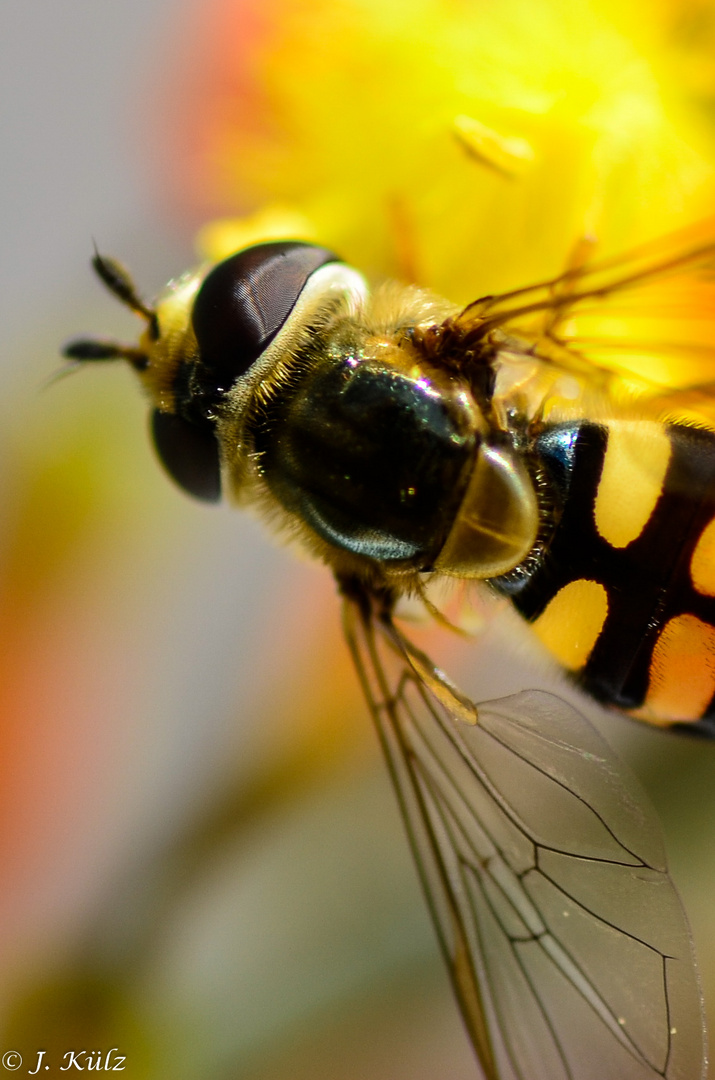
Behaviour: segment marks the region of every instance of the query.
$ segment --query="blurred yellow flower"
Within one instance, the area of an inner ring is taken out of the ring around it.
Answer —
[[[139,835],[132,805],[142,808],[151,857],[135,866],[140,837],[108,872],[108,912],[42,993],[17,998],[7,1038],[57,1047],[71,1034],[95,1044],[116,1038],[131,1052],[136,1076],[351,1076],[365,1053],[364,1075],[407,1076],[440,1076],[460,1074],[444,1050],[433,1000],[443,988],[420,942],[431,941],[401,833],[392,849],[390,794],[352,786],[370,736],[355,682],[337,633],[331,588],[305,576],[289,591],[294,622],[281,634],[276,616],[285,589],[278,569],[251,564],[252,532],[208,549],[205,517],[193,518],[147,467],[142,445],[128,462],[122,433],[133,398],[98,407],[91,390],[75,387],[40,410],[28,465],[7,541],[7,610],[2,627],[5,867],[8,925],[38,924],[43,890],[40,864],[61,863],[67,880],[56,905],[76,909],[74,883],[88,910],[97,886],[80,882],[86,852],[102,845],[119,808],[131,807],[124,834]],[[458,302],[559,273],[580,237],[592,233],[609,254],[712,213],[715,163],[715,2],[698,0],[205,0],[174,13],[156,51],[156,88],[144,90],[153,126],[145,151],[158,170],[158,203],[201,230],[200,247],[217,257],[249,242],[290,233],[328,245],[368,274],[415,280]],[[133,765],[165,759],[195,710],[229,763],[218,781],[197,751],[180,751],[162,783]],[[393,1037],[383,993],[407,1008],[420,970],[436,983],[409,1015],[424,1016],[379,1068],[374,1047]],[[348,1054],[326,1052],[325,1026],[337,1012],[353,1021],[362,1008],[370,1040],[345,1036]],[[684,315],[711,324],[709,297],[669,293],[673,339],[681,342]],[[252,588],[240,591],[235,611],[221,617],[227,568],[263,577],[261,618]],[[214,689],[217,672],[242,660],[234,707]],[[161,541],[152,546],[144,515],[164,498]],[[79,541],[95,531],[114,539],[95,562]],[[347,885],[323,851],[355,855]],[[466,1055],[451,998],[443,1011],[458,1054]],[[232,711],[230,728],[266,739],[232,743],[217,720]],[[122,696],[125,681],[147,681],[141,708]],[[214,596],[198,575],[214,559],[222,583]],[[223,884],[215,870],[226,866],[225,901],[237,924],[223,922]],[[711,894],[704,889],[700,925],[711,921]],[[304,807],[331,774],[335,790]],[[176,818],[151,830],[165,804]],[[72,789],[65,784],[65,765],[77,762]],[[251,640],[266,645],[262,671]],[[689,819],[685,843],[700,844]],[[715,967],[701,950],[705,977]],[[108,605],[95,615],[96,596]]]
[[[166,184],[195,217],[253,212],[267,204],[286,206],[311,221],[315,235],[370,274],[411,278],[459,301],[558,272],[579,236],[593,233],[606,250],[618,249],[704,215],[713,191],[713,129],[703,103],[712,85],[712,3],[645,3],[641,0],[507,0],[480,2],[341,0],[328,4],[315,0],[212,0],[195,13],[178,48],[174,77],[168,81],[164,135]],[[696,28],[707,23],[710,36],[705,43]]]

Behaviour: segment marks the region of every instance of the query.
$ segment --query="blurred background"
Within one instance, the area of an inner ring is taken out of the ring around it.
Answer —
[[[55,1062],[67,1049],[120,1049],[130,1078],[467,1080],[476,1070],[436,949],[389,785],[338,631],[338,607],[328,574],[278,547],[246,514],[191,503],[162,476],[147,439],[146,405],[123,368],[104,364],[52,383],[62,341],[91,332],[131,340],[138,327],[88,272],[93,246],[126,262],[147,297],[196,260],[195,235],[211,219],[240,219],[201,236],[202,250],[214,250],[225,234],[252,237],[292,220],[371,274],[420,281],[459,301],[559,272],[576,237],[593,230],[609,252],[712,213],[715,168],[715,8],[698,1],[622,2],[391,3],[303,0],[111,0],[25,0],[0,12],[2,312],[0,571],[0,967],[1,1051],[19,1049],[32,1070],[40,1048]],[[692,922],[707,997],[715,1002],[714,749],[597,715],[610,740],[631,760],[663,818],[672,870]],[[497,620],[482,644],[457,647],[441,632],[429,646],[477,698],[549,682],[534,658],[509,644],[510,627]]]

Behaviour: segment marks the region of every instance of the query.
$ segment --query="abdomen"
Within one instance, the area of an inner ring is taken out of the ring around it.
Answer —
[[[715,722],[715,432],[648,421],[616,421],[605,425],[585,424],[554,427],[538,437],[533,450],[545,476],[545,523],[540,544],[514,573],[492,583],[509,596],[517,609],[532,625],[539,638],[588,693],[604,703],[653,722]]]

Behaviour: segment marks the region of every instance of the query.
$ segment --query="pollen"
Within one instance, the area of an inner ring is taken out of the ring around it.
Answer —
[[[535,155],[531,145],[525,140],[520,138],[504,136],[469,116],[461,115],[454,119],[454,130],[459,143],[464,147],[468,154],[480,163],[509,178],[517,178],[532,164]]]

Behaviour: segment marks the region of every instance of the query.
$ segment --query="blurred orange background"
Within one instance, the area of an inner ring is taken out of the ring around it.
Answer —
[[[86,272],[93,245],[125,261],[148,296],[195,260],[194,236],[212,218],[236,218],[232,230],[262,231],[289,217],[371,275],[413,278],[459,301],[559,271],[578,236],[592,230],[609,252],[712,213],[715,172],[715,4],[695,0],[468,3],[280,0],[125,0],[120,4],[27,0],[2,14],[3,148],[2,200],[3,341],[0,677],[0,1054],[19,1049],[29,1070],[44,1048],[53,1071],[65,1050],[120,1048],[130,1078],[464,1080],[477,1074],[437,952],[388,782],[338,631],[338,606],[328,574],[274,545],[255,522],[227,508],[205,509],[172,489],[152,457],[143,403],[127,371],[99,366],[48,386],[62,341],[85,332],[131,339],[136,327]],[[715,1002],[714,748],[595,715],[645,782],[664,821],[672,869],[693,925],[707,1000]],[[509,648],[508,627],[496,624],[483,644],[464,647],[435,634],[429,644],[477,697],[549,681],[532,656]],[[204,250],[216,246],[220,233],[201,232]]]

